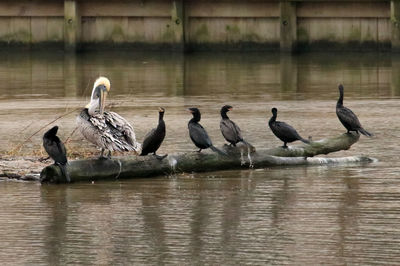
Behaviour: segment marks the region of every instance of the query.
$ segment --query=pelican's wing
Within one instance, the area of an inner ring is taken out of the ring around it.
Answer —
[[[85,139],[94,144],[98,147],[103,149],[107,149],[113,151],[118,148],[113,144],[112,140],[112,136],[107,128],[105,121],[103,116],[99,115],[90,116],[87,109],[83,109],[79,115],[78,115],[76,120],[78,128],[81,133],[85,138]]]
[[[118,114],[114,112],[104,112],[104,117],[107,124],[111,132],[114,136],[114,137],[118,139],[122,142],[126,142],[128,145],[125,147],[129,150],[132,150],[137,152],[138,153],[142,152],[141,151],[141,147],[140,143],[137,142],[136,139],[135,133],[133,128],[128,122],[128,121]]]
[[[106,120],[104,115],[96,114],[89,117],[89,124],[90,125],[86,126],[85,133],[81,131],[88,140],[95,144],[99,147],[112,151],[128,151],[127,146],[125,142],[121,137],[121,133],[116,132],[116,130],[109,126]]]
[[[119,115],[113,112],[104,112],[104,115],[99,114],[89,115],[86,108],[84,109],[77,118],[78,127],[83,136],[98,147],[112,151],[135,151],[140,154],[141,150],[141,145],[136,141],[135,134],[131,125],[123,118]]]

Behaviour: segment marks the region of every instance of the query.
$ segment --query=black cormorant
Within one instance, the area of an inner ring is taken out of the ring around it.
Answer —
[[[254,147],[249,143],[243,139],[241,132],[241,130],[237,124],[228,118],[227,113],[228,112],[234,108],[230,105],[226,105],[221,108],[220,114],[221,112],[221,117],[220,126],[221,132],[226,141],[228,141],[232,146],[236,146],[237,143],[241,142],[245,144],[247,146],[248,150],[248,156],[250,164],[251,167],[252,165],[252,161],[250,156],[250,152]],[[242,166],[245,163],[243,159],[243,152],[241,149],[241,162]]]
[[[156,151],[158,150],[164,139],[166,134],[166,127],[163,118],[165,112],[164,108],[160,107],[159,110],[159,120],[157,128],[153,128],[150,132],[147,133],[142,144],[142,149],[141,156],[148,155],[149,153],[153,153],[158,159],[162,159],[166,157],[167,155],[160,156],[156,155]]]
[[[273,115],[270,119],[269,122],[269,126],[272,131],[276,137],[277,137],[282,141],[284,142],[283,148],[287,148],[287,143],[289,143],[298,140],[308,144],[310,143],[309,141],[301,137],[293,127],[284,122],[278,121],[276,121],[277,115],[277,111],[276,107],[271,109]]]
[[[70,179],[68,173],[67,175],[66,166],[67,164],[66,149],[62,141],[57,137],[58,126],[55,126],[49,130],[44,134],[43,139],[43,146],[45,150],[48,154],[54,161],[54,164],[59,166],[61,170],[69,183]]]
[[[200,150],[198,151],[199,153],[203,149],[211,148],[213,151],[223,155],[227,154],[215,147],[214,147],[206,131],[201,124],[197,123],[201,120],[201,115],[199,109],[197,108],[189,108],[188,110],[192,113],[193,117],[189,122],[188,124],[189,134],[192,141]]]
[[[339,87],[339,91],[340,95],[336,106],[336,114],[340,121],[347,130],[347,132],[354,131],[359,132],[364,135],[370,137],[374,135],[367,131],[361,126],[361,125],[356,115],[348,108],[343,106],[344,89],[342,85],[340,83]]]
[[[221,108],[221,117],[220,126],[221,132],[226,141],[228,141],[231,145],[235,146],[239,142],[247,143],[243,138],[241,132],[241,130],[237,124],[228,118],[227,113],[228,112],[234,108],[230,105],[226,105]]]

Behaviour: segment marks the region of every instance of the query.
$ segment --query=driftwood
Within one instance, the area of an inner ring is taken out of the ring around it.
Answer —
[[[160,160],[151,155],[143,157],[136,156],[122,157],[115,157],[111,159],[98,159],[78,160],[70,162],[67,167],[67,171],[72,182],[83,181],[89,181],[125,178],[146,177],[183,172],[199,172],[229,169],[248,168],[250,164],[241,165],[240,154],[240,147],[238,148],[225,145],[222,149],[229,155],[225,156],[209,151],[183,153],[185,154],[168,155],[165,159]],[[283,165],[314,165],[338,163],[371,162],[373,159],[366,157],[361,157],[357,156],[337,158],[319,158],[311,157],[320,154],[326,154],[337,151],[349,149],[353,144],[357,142],[360,136],[357,134],[346,134],[340,136],[313,142],[309,145],[293,146],[286,149],[281,147],[272,149],[259,149],[251,154],[254,168],[259,168]],[[40,178],[41,182],[58,183],[66,183],[66,179],[63,175],[59,167],[55,165],[51,165],[44,168],[41,173]]]

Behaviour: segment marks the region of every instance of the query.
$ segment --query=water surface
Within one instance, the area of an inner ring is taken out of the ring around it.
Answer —
[[[109,77],[113,85],[108,100],[113,103],[112,108],[133,123],[139,141],[156,124],[158,105],[166,108],[167,137],[159,153],[187,152],[195,150],[187,134],[187,123],[191,116],[184,109],[196,105],[202,112],[202,122],[217,147],[225,143],[219,131],[219,108],[226,103],[235,106],[230,116],[241,128],[246,139],[257,147],[274,147],[282,144],[267,127],[271,107],[278,107],[278,119],[292,124],[303,137],[312,136],[315,140],[340,134],[345,131],[336,116],[337,85],[343,82],[345,89],[345,105],[353,109],[366,129],[377,135],[370,139],[363,136],[350,150],[328,155],[334,156],[367,155],[379,159],[378,163],[363,165],[270,168],[266,169],[182,174],[175,176],[53,186],[28,182],[0,181],[0,260],[5,264],[249,264],[395,264],[400,260],[398,245],[400,241],[399,149],[398,145],[399,133],[400,57],[389,54],[305,54],[294,56],[274,54],[219,54],[197,53],[188,55],[152,53],[99,53],[84,53],[76,56],[52,53],[0,53],[0,152],[5,153],[48,123],[61,116],[55,124],[60,126],[59,134],[62,139],[68,138],[75,129],[75,116],[88,101],[94,79],[101,74]],[[42,131],[23,146],[22,154],[40,153]],[[68,149],[97,150],[75,132]]]

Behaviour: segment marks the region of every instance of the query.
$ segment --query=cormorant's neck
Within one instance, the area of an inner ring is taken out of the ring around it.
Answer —
[[[159,113],[159,117],[158,126],[156,126],[160,129],[165,128],[165,123],[163,119],[164,113]]]
[[[340,95],[338,101],[337,102],[337,106],[342,106],[343,104],[343,99],[344,95],[343,91],[340,91]]]
[[[224,119],[229,119],[228,115],[227,117],[227,112],[225,111],[221,111],[221,117]]]
[[[49,139],[54,137],[54,133],[53,135],[52,132],[47,132],[44,134],[44,138],[45,138]]]
[[[159,121],[162,121],[163,120],[164,112],[159,112]]]
[[[272,114],[274,115],[270,118],[269,123],[272,123],[276,121],[277,115],[276,114]]]
[[[199,122],[201,119],[201,114],[199,113],[193,113],[193,118],[189,121],[192,122],[196,123]]]

